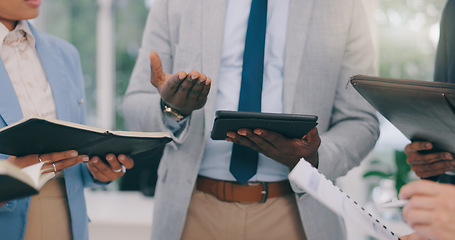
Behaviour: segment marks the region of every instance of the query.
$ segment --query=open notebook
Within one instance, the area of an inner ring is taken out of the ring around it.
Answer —
[[[108,153],[129,155],[133,160],[135,155],[151,152],[171,141],[171,137],[168,133],[162,132],[143,132],[121,131],[112,131],[60,120],[41,118],[25,118],[25,119],[0,129],[0,153],[17,156],[22,156],[32,154],[41,154],[71,150],[76,150],[80,154],[103,157]]]

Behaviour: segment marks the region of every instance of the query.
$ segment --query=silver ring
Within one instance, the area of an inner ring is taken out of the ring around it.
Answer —
[[[126,173],[126,168],[123,164],[121,169],[123,173]]]
[[[117,170],[113,169],[113,171],[116,173],[118,173],[122,171],[122,168]]]
[[[44,163],[42,164],[46,164],[47,163],[51,161],[47,160],[43,161],[41,158],[41,155],[38,155],[39,162]]]
[[[57,172],[56,167],[54,163],[52,163],[54,171],[55,172]]]

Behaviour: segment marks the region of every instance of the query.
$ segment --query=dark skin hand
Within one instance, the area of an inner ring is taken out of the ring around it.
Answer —
[[[99,157],[95,156],[90,159],[87,164],[87,167],[90,173],[92,174],[93,178],[99,181],[104,182],[114,181],[125,174],[125,172],[121,171],[123,165],[125,169],[131,169],[134,165],[134,161],[130,158],[123,154],[117,156],[113,154],[107,154],[105,158],[107,160],[102,162]]]
[[[254,130],[254,134],[250,129],[241,129],[236,132],[229,132],[226,140],[247,146],[273,159],[286,165],[292,170],[302,157],[303,157],[314,166],[318,166],[318,155],[317,150],[321,142],[316,127],[301,139],[288,139],[277,133],[260,129]],[[193,111],[201,108],[205,105],[211,85],[211,80],[204,74],[197,71],[193,71],[189,73],[179,72],[174,75],[163,72],[162,63],[157,53],[153,51],[149,54],[151,65],[151,84],[156,87],[163,101],[183,115],[189,115]]]
[[[188,73],[181,71],[174,75],[163,72],[162,63],[160,58],[156,52],[152,51],[149,55],[151,66],[151,76],[150,80],[152,85],[156,87],[163,101],[172,108],[185,116],[191,114],[192,111],[202,108],[205,104],[211,87],[211,80],[204,74],[197,71],[192,71]]]
[[[440,152],[424,154],[417,152],[424,150],[431,150],[434,146],[429,142],[412,142],[406,146],[404,151],[407,156],[407,161],[410,165],[412,170],[416,173],[416,175],[422,178],[425,178],[442,174],[447,171],[455,169],[455,161],[452,153],[446,152]]]
[[[317,128],[313,128],[309,133],[300,139],[291,139],[283,137],[281,134],[263,129],[256,129],[253,131],[249,129],[240,129],[236,132],[228,132],[226,140],[231,142],[249,147],[265,155],[266,156],[287,166],[292,170],[302,157],[316,168],[319,162],[318,155],[318,149],[321,143]]]

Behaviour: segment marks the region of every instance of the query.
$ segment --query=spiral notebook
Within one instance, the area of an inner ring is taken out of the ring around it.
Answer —
[[[330,209],[348,221],[350,221],[358,226],[363,228],[365,232],[378,239],[389,240],[397,240],[400,238],[383,224],[379,218],[374,216],[348,195],[336,186],[315,168],[312,165],[305,161],[300,161],[299,163],[292,171],[289,175],[289,179],[294,186],[306,192]]]

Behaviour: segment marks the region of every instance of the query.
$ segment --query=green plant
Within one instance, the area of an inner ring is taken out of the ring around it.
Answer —
[[[395,186],[397,194],[403,185],[410,181],[409,174],[411,170],[409,165],[406,161],[407,156],[403,151],[395,150],[394,153],[394,162],[395,166],[391,166],[386,162],[382,160],[376,159],[371,162],[371,170],[364,173],[363,178],[377,177],[381,179],[388,178],[386,179],[391,179],[395,181]]]

